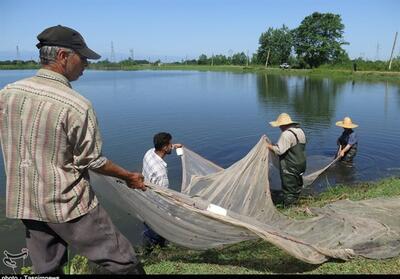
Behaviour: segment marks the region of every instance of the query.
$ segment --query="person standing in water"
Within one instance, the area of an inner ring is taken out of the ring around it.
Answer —
[[[340,137],[338,138],[337,143],[338,147],[337,157],[340,157],[342,162],[352,163],[355,156],[356,156],[357,152],[358,138],[356,133],[353,129],[359,126],[353,123],[351,117],[346,117],[341,121],[337,121],[336,126],[344,128],[344,130]]]
[[[286,207],[296,204],[300,195],[303,184],[302,176],[306,169],[306,158],[305,151],[306,139],[305,134],[300,127],[299,123],[292,121],[291,117],[286,112],[279,115],[276,121],[269,122],[272,127],[279,127],[282,132],[280,137],[277,143],[275,145],[268,143],[268,148],[277,155],[279,156],[280,175],[284,201],[283,202],[285,207]]]

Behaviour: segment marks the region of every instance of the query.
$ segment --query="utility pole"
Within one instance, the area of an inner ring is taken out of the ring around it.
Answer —
[[[266,57],[265,68],[269,67],[268,66],[268,64],[270,53],[270,49],[268,49],[267,58]]]
[[[380,46],[378,41],[376,51],[376,55],[375,60],[378,61],[379,60],[379,56]]]
[[[134,61],[134,49],[130,49],[130,52],[131,60]]]
[[[214,54],[212,53],[212,54],[211,66],[213,66],[213,62]]]
[[[395,48],[397,38],[398,32],[396,32],[394,41],[391,53],[389,65],[388,69],[391,70],[392,61],[393,57],[393,53]]]
[[[20,60],[20,56],[19,47],[17,44],[16,49],[16,60],[19,61]]]
[[[115,53],[113,43],[113,41],[111,41],[111,52],[110,59],[112,63],[115,62]]]
[[[228,59],[229,63],[232,64],[232,60],[233,50],[231,49],[228,50],[228,56],[229,54]]]
[[[247,49],[247,58],[246,67],[250,66],[249,65],[249,52]]]

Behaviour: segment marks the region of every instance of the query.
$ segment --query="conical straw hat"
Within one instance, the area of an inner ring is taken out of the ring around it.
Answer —
[[[358,127],[358,125],[353,123],[350,117],[345,117],[343,121],[338,121],[336,122],[336,126],[337,126],[350,129]]]
[[[286,113],[281,113],[278,117],[276,121],[269,122],[271,126],[276,127],[278,127],[284,125],[294,124],[298,124],[298,122],[293,122],[290,116]]]

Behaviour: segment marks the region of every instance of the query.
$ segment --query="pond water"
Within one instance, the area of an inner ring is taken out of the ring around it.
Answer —
[[[152,136],[159,131],[171,132],[174,141],[182,143],[199,154],[223,167],[227,167],[242,158],[257,142],[264,133],[274,142],[279,138],[280,130],[269,125],[281,112],[287,112],[302,125],[307,137],[307,156],[333,157],[337,149],[336,140],[343,130],[334,124],[348,115],[360,126],[356,129],[359,139],[358,152],[353,167],[334,166],[313,185],[312,191],[319,192],[330,186],[340,183],[350,184],[358,182],[400,175],[400,144],[400,131],[398,122],[400,118],[400,83],[356,81],[268,74],[219,72],[175,71],[86,71],[78,81],[72,83],[73,88],[91,101],[95,109],[100,124],[104,155],[126,168],[140,171],[144,153],[152,146]],[[4,220],[5,175],[2,157],[0,163],[0,221],[1,251],[5,250],[17,252],[25,245],[23,227],[16,221]],[[107,200],[99,197],[121,231],[137,246],[141,243],[140,233],[143,227],[136,220],[112,207]],[[178,191],[181,181],[181,166],[179,158],[174,153],[166,158],[169,170],[170,184]],[[33,75],[36,71],[30,70],[16,71],[0,71],[0,87],[19,79]],[[279,187],[275,183],[272,188]]]

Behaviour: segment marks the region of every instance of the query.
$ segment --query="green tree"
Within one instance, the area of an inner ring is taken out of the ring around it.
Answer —
[[[213,59],[214,59],[214,65],[224,65],[228,64],[228,60],[226,56],[221,54],[217,54],[219,55],[215,55]]]
[[[204,65],[208,64],[208,59],[206,55],[205,54],[201,54],[199,57],[198,62],[199,65]]]
[[[252,56],[251,60],[250,61],[251,64],[260,64],[258,57],[258,54],[257,53],[253,53]]]
[[[257,52],[258,62],[261,64],[265,64],[268,55],[268,51],[270,51],[269,59],[268,60],[268,64],[277,65],[288,61],[289,56],[290,56],[293,44],[293,38],[291,30],[287,26],[283,25],[282,27],[278,29],[270,28],[265,32],[260,35],[259,42],[260,45]]]
[[[119,64],[123,66],[129,66],[136,65],[136,62],[130,58],[128,58],[128,59],[120,61]]]
[[[247,61],[247,57],[245,53],[243,52],[239,53],[233,54],[232,59],[232,64],[235,65],[245,65]]]
[[[343,58],[346,57],[346,53],[344,49],[342,49],[342,45],[347,44],[343,39],[344,25],[342,22],[340,15],[329,13],[322,13],[314,12],[313,14],[304,18],[299,27],[294,30],[294,47],[300,61],[303,61],[311,67],[317,67],[325,63],[334,63]]]

